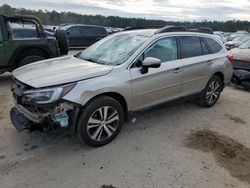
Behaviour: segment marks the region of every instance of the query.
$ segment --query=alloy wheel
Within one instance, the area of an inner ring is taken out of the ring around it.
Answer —
[[[206,100],[208,104],[212,104],[216,102],[219,96],[220,92],[220,83],[217,81],[212,81],[209,86],[206,93]]]
[[[100,142],[105,140],[112,136],[115,132],[116,131],[119,124],[119,117],[118,113],[116,109],[110,106],[103,106],[96,110],[90,117],[88,121],[87,128],[88,135],[89,135],[92,140]]]

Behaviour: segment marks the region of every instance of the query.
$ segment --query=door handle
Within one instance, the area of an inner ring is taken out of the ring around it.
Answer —
[[[208,62],[207,60],[207,65],[210,65],[214,63],[212,62],[214,61],[210,60]]]
[[[180,73],[181,71],[181,69],[179,68],[175,68],[177,69],[174,69],[173,73]]]

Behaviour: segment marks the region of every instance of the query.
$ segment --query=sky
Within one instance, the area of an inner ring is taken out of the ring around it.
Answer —
[[[1,0],[2,4],[8,4],[19,9],[20,7],[37,10],[40,9],[44,10],[69,11],[77,13],[94,15],[98,14],[107,16],[114,15],[112,16],[133,17],[140,17],[148,19],[158,19],[176,21],[197,21],[210,20],[225,21],[234,19],[239,20],[246,20],[250,21],[250,0],[176,0],[66,0],[68,1],[60,0]]]

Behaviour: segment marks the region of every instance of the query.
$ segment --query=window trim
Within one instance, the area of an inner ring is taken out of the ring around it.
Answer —
[[[209,54],[204,54],[203,55],[203,56],[206,55],[211,55],[212,53],[209,47],[204,38],[205,37],[200,37],[201,46],[202,48],[202,41],[204,43],[208,50]],[[202,50],[202,52],[205,53],[203,51],[203,47]]]
[[[178,37],[176,36],[163,36],[154,40],[150,43],[142,50],[141,51],[128,66],[127,69],[131,69],[136,67],[133,67],[133,66],[138,58],[152,45],[157,42],[163,39],[168,38],[175,38],[176,42],[177,50],[177,58],[176,60],[180,59],[180,52],[179,48]]]

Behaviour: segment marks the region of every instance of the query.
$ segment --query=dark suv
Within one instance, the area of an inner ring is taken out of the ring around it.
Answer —
[[[21,66],[37,61],[50,58],[57,57],[63,55],[67,55],[68,51],[68,40],[65,31],[57,30],[54,36],[44,31],[44,27],[40,20],[36,17],[32,16],[11,16],[11,17],[0,15],[0,73],[7,71],[11,71]]]
[[[61,29],[65,31],[66,31],[69,41],[69,46],[72,47],[77,47],[86,48],[99,40],[109,35],[108,34],[107,30],[104,27],[91,25],[82,25],[78,24],[76,25],[67,25],[60,28]]]

